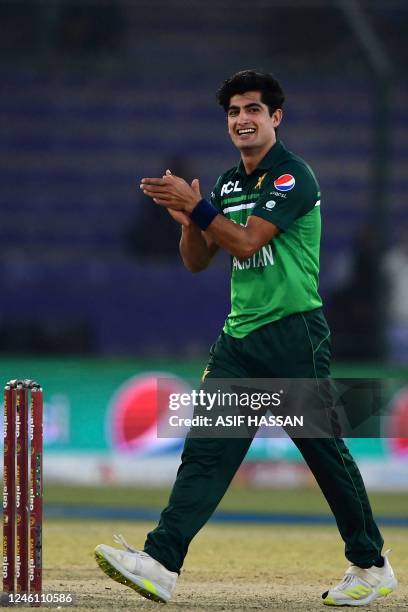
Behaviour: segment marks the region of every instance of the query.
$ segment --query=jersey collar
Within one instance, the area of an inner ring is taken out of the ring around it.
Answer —
[[[281,140],[277,140],[275,144],[271,148],[260,162],[251,175],[255,173],[259,170],[268,170],[273,167],[283,152],[286,150]],[[242,160],[240,160],[236,170],[238,174],[246,178],[250,175],[247,175]]]

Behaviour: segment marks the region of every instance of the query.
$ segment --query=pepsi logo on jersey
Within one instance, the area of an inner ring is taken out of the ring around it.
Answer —
[[[296,182],[294,176],[290,174],[284,174],[280,176],[274,181],[274,186],[278,191],[283,192],[289,191],[293,189],[295,185]]]

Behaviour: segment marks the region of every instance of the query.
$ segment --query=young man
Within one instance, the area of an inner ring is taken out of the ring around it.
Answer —
[[[141,185],[143,192],[168,211],[182,226],[180,253],[186,267],[193,272],[204,270],[219,247],[232,255],[231,312],[216,343],[212,348],[205,374],[206,378],[328,378],[330,374],[330,333],[321,309],[322,303],[318,290],[320,227],[320,189],[311,169],[302,159],[287,150],[275,135],[281,122],[284,97],[280,84],[270,75],[253,71],[242,71],[226,81],[218,93],[218,101],[226,111],[229,135],[241,154],[240,165],[229,170],[218,179],[209,203],[201,197],[197,179],[190,185],[169,171],[161,178],[144,178]],[[147,537],[143,553],[125,545],[125,552],[102,544],[95,549],[97,562],[110,577],[157,601],[169,601],[191,540],[213,513],[245,456],[251,442],[248,438],[206,439],[187,436],[181,463],[168,505],[162,513],[159,524]],[[374,520],[362,478],[343,440],[334,438],[295,438],[294,442],[312,471],[335,516],[350,565],[343,580],[322,596],[326,605],[363,605],[392,592],[397,583],[386,555],[381,555],[383,540]]]

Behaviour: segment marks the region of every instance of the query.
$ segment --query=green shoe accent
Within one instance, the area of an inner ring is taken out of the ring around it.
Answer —
[[[336,605],[334,599],[331,597],[327,597],[323,600],[323,604],[326,605]]]
[[[351,597],[356,600],[363,599],[369,595],[371,592],[372,594],[372,589],[366,587],[362,585],[358,585],[350,589],[344,591],[344,594],[349,595],[347,596]]]
[[[382,596],[386,596],[392,593],[393,589],[386,587],[381,587],[378,589],[378,593]]]
[[[157,591],[156,588],[152,582],[147,579],[143,579],[143,584],[147,591],[155,595],[157,595]]]
[[[137,585],[124,576],[105,559],[101,553],[95,551],[95,558],[97,563],[103,572],[112,579],[119,583],[124,585],[132,589],[144,597],[159,603],[167,603],[157,595],[157,591],[154,585],[148,579],[142,579],[144,587]]]

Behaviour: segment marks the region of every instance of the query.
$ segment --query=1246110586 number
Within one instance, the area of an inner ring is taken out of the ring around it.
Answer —
[[[33,604],[41,605],[54,604],[59,604],[63,606],[73,605],[74,601],[74,597],[72,593],[57,592],[49,593],[43,592],[41,593],[7,593],[7,603],[10,605]]]

